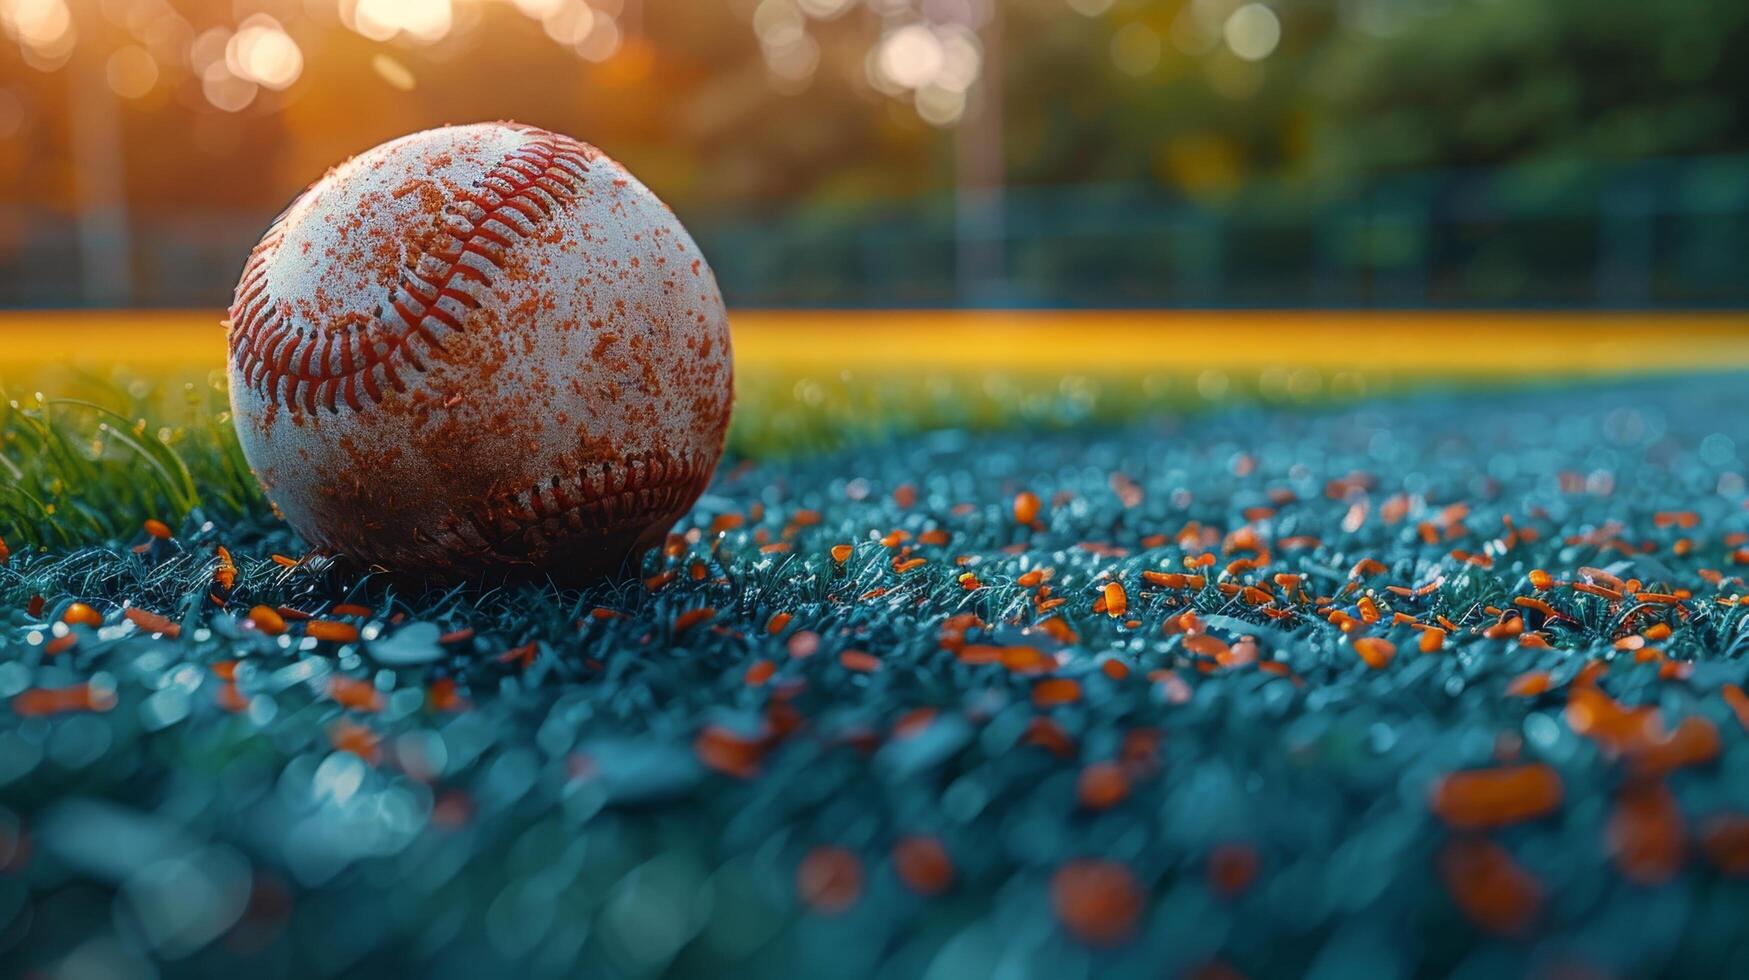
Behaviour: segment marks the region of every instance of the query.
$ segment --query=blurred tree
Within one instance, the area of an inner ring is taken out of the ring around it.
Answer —
[[[1737,0],[947,0],[0,0],[0,97],[0,265],[25,254],[64,255],[77,224],[90,296],[127,264],[105,259],[131,250],[135,283],[174,269],[184,282],[215,280],[270,215],[328,165],[400,133],[446,123],[509,117],[581,135],[621,160],[691,220],[755,237],[780,213],[792,251],[756,256],[758,281],[801,282],[796,263],[818,261],[820,294],[877,269],[927,279],[943,266],[980,267],[972,279],[1043,277],[1044,265],[1092,281],[1149,234],[1129,219],[1195,200],[1198,214],[1249,212],[1255,225],[1299,228],[1268,247],[1283,256],[1306,256],[1321,196],[1306,194],[1306,178],[1333,192],[1395,173],[1552,160],[1571,164],[1749,151],[1749,63],[1732,55],[1749,44],[1749,4]],[[1054,241],[1054,256],[998,254],[1025,222],[1003,223],[1035,197],[1034,227],[1053,228],[1096,196],[1112,184],[1105,220],[1116,243]],[[1223,246],[1192,243],[1169,260],[1185,288],[1210,278]],[[1132,272],[1136,300],[1157,291],[1158,265]],[[1032,188],[1073,187],[1080,204],[1059,206]],[[931,244],[896,250],[881,243],[900,232]],[[960,250],[933,247],[953,235]]]
[[[1671,4],[1638,0],[1457,0],[1441,4],[1389,4],[1374,0],[1343,3],[1350,16],[1313,63],[1311,104],[1316,117],[1314,165],[1318,172],[1352,179],[1399,169],[1479,165],[1534,158],[1616,159],[1749,149],[1749,61],[1737,56],[1749,43],[1749,5],[1737,0],[1686,0]]]

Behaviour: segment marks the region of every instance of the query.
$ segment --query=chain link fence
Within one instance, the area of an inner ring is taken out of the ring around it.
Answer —
[[[1490,170],[1428,172],[1384,178],[1358,188],[1301,180],[1249,184],[1224,196],[1190,199],[1155,185],[1132,184],[1008,189],[1002,196],[998,219],[968,223],[950,194],[837,208],[799,207],[773,214],[684,214],[713,264],[732,304],[747,307],[1049,307],[1734,308],[1749,304],[1749,155],[1607,163],[1551,163]],[[244,258],[272,212],[136,213],[97,220],[18,205],[0,210],[0,307],[214,307],[223,306]],[[974,276],[958,266],[970,243],[983,257]]]

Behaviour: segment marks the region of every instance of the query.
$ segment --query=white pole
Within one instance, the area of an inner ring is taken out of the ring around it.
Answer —
[[[125,165],[118,98],[108,85],[103,50],[97,39],[100,25],[88,17],[75,22],[80,37],[66,71],[71,118],[71,151],[83,298],[86,306],[119,307],[131,299],[131,252],[125,195]],[[74,3],[74,13],[91,5]]]
[[[1001,3],[992,3],[990,15],[982,30],[983,68],[964,118],[955,130],[956,291],[960,305],[971,306],[1002,302],[1007,299],[1004,236],[1004,198],[1003,95],[1001,49]]]

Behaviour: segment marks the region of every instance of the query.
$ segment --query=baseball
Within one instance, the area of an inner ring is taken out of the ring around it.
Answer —
[[[463,575],[500,572],[574,580],[611,572],[658,541],[701,494],[720,456],[732,402],[732,357],[726,313],[713,273],[674,214],[624,168],[588,144],[523,124],[491,123],[428,130],[390,141],[343,163],[309,187],[274,221],[247,260],[228,315],[229,379],[235,426],[248,462],[278,511],[312,546],[399,571]]]

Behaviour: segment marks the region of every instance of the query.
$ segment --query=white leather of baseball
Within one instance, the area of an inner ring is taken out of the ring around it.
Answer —
[[[269,229],[249,257],[229,313],[229,375],[235,423],[247,460],[283,517],[312,545],[393,569],[443,574],[506,571],[568,579],[602,574],[653,543],[698,499],[720,455],[732,402],[732,360],[726,312],[712,272],[673,213],[622,167],[589,145],[526,125],[495,123],[426,130],[383,144],[335,168],[298,197]]]

